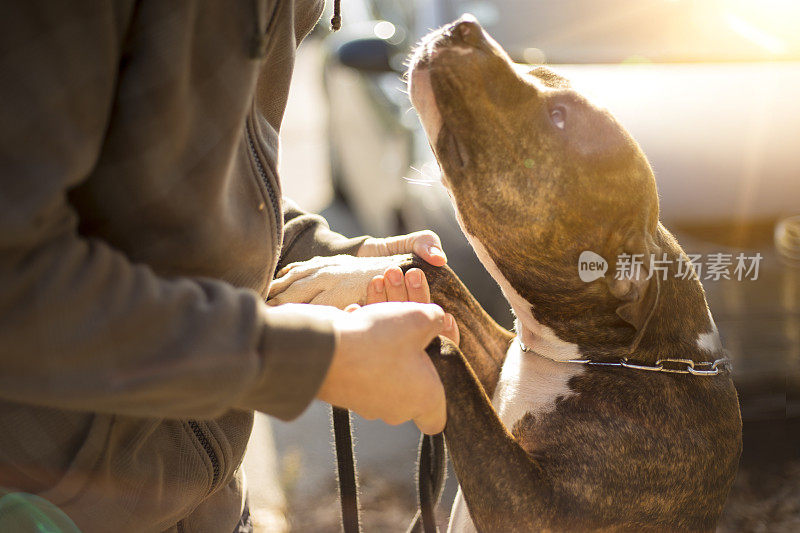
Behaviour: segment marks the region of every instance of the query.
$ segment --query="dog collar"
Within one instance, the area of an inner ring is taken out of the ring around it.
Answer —
[[[657,360],[655,364],[651,365],[629,360],[626,356],[616,361],[595,361],[588,359],[573,359],[561,360],[546,358],[552,361],[560,363],[566,363],[579,364],[591,366],[627,368],[637,370],[683,374],[690,374],[700,376],[715,376],[721,373],[728,373],[731,368],[730,359],[722,358],[711,361],[698,361],[682,358],[664,358]],[[531,353],[541,357],[545,357],[528,348],[518,335],[516,339],[522,351],[526,353]]]

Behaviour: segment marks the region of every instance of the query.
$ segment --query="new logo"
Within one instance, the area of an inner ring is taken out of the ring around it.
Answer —
[[[604,276],[608,268],[608,263],[603,257],[591,251],[582,251],[579,257],[578,266],[578,271],[580,279],[584,282],[588,283]]]

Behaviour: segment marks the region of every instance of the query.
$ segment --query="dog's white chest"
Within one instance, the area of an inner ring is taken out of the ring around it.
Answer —
[[[492,402],[503,424],[511,431],[516,423],[526,414],[541,415],[551,411],[555,406],[556,399],[573,394],[568,385],[570,379],[584,371],[583,365],[553,361],[532,353],[522,352],[519,343],[515,341],[511,344],[504,362]],[[452,509],[448,531],[456,533],[476,532],[471,520],[460,489]]]
[[[508,351],[493,398],[493,404],[501,420],[509,430],[513,429],[514,424],[526,414],[540,415],[554,409],[556,398],[571,394],[568,384],[569,380],[584,371],[582,365],[553,361],[532,353],[523,352],[518,342],[513,342]]]

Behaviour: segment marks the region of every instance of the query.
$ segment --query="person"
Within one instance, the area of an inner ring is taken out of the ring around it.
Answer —
[[[298,416],[315,397],[394,424],[412,418],[425,433],[440,432],[445,423],[444,392],[423,348],[437,333],[453,334],[453,321],[437,305],[422,303],[386,303],[347,311],[308,305],[267,307],[264,301],[276,269],[291,262],[340,253],[371,255],[413,251],[438,266],[446,261],[437,237],[428,231],[389,239],[346,238],[331,231],[321,216],[305,213],[282,197],[276,170],[278,135],[286,102],[296,46],[321,16],[322,4],[313,0],[262,0],[234,2],[161,1],[51,2],[4,2],[0,10],[0,432],[0,493],[31,495],[56,507],[82,531],[232,531],[241,520],[246,490],[240,467],[256,409],[287,421]],[[409,287],[401,295],[373,294],[373,299],[427,300],[417,271],[395,287]],[[13,531],[17,515],[9,514],[3,530]],[[387,272],[387,281],[396,280],[399,271]]]

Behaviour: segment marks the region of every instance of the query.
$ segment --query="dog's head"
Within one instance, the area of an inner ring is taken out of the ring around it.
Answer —
[[[653,173],[640,147],[607,110],[597,107],[569,86],[569,82],[544,67],[524,68],[513,63],[506,53],[470,15],[466,15],[426,37],[414,54],[409,75],[410,93],[442,171],[442,180],[453,200],[459,222],[488,269],[498,269],[508,298],[521,297],[545,325],[548,316],[585,315],[584,307],[607,311],[606,322],[620,318],[639,329],[652,309],[656,290],[646,278],[646,269],[638,278],[614,279],[615,259],[622,254],[642,254],[646,257],[657,252],[658,201]],[[609,273],[597,282],[583,283],[578,276],[578,258],[587,249],[609,260]]]

